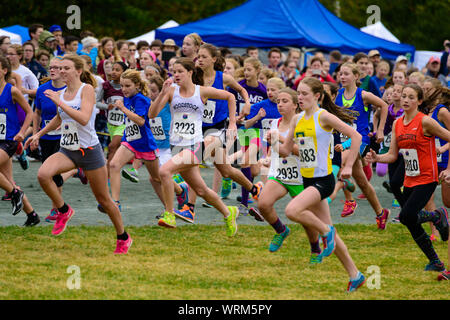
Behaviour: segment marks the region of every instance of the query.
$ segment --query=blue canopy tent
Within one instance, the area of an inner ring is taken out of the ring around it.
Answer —
[[[14,25],[12,26],[6,27],[2,27],[2,29],[7,31],[13,33],[20,35],[22,39],[22,44],[27,41],[30,40],[30,37],[28,33],[28,28],[20,25]]]
[[[174,39],[177,44],[181,45],[185,35],[194,32],[198,33],[204,41],[219,46],[238,48],[252,46],[260,47],[287,46],[313,48],[317,48],[324,51],[339,50],[345,54],[354,54],[361,51],[366,53],[372,49],[377,49],[385,59],[394,59],[399,55],[405,55],[409,54],[414,57],[415,47],[407,44],[399,44],[381,39],[365,33],[343,21],[334,15],[316,0],[249,0],[240,6],[205,19],[171,28],[165,29],[157,29],[155,37],[163,41],[168,38]]]

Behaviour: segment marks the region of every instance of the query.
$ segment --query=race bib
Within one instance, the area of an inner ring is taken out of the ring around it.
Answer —
[[[183,113],[175,113],[173,123],[173,134],[179,136],[185,140],[194,140],[196,130],[201,130],[201,124],[196,126],[196,122],[193,118],[193,114]]]
[[[203,115],[203,122],[205,123],[209,123],[209,124],[213,123],[213,119],[215,115],[216,106],[216,102],[214,101],[208,100],[204,108]]]
[[[108,123],[115,126],[119,126],[124,124],[124,122],[125,116],[123,112],[117,108],[114,108],[108,111]]]
[[[166,138],[166,136],[164,132],[162,122],[162,118],[160,117],[155,117],[154,119],[150,119],[150,127],[153,135],[156,140],[165,140]]]
[[[0,140],[6,140],[7,123],[6,118],[6,114],[2,113],[0,113]]]
[[[388,135],[384,136],[384,140],[383,143],[384,147],[385,147],[389,148],[391,143],[392,132],[391,131]]]
[[[125,131],[126,139],[128,142],[137,140],[141,138],[142,137],[141,135],[139,126],[128,118],[126,118],[126,122],[125,120],[126,126]]]
[[[51,131],[46,134],[48,135],[61,135],[61,129],[59,128],[60,129],[56,129]],[[45,127],[49,125],[47,124],[49,124],[51,120],[44,120],[45,126]]]
[[[346,136],[342,133],[340,133],[341,141],[342,142],[344,142],[348,140],[350,138]],[[351,126],[353,129],[357,131],[357,125],[356,123],[352,123]]]
[[[299,155],[300,163],[303,168],[314,168],[318,166],[317,155],[313,137],[299,137],[296,142],[299,147]]]
[[[436,150],[441,147],[440,142],[437,138],[435,140]],[[437,154],[437,161],[438,163],[442,162],[442,154]]]
[[[75,122],[64,122],[61,127],[62,131],[60,143],[60,146],[72,151],[80,150],[80,146],[78,130]]]
[[[420,169],[418,156],[417,151],[416,149],[400,149],[400,153],[403,155],[405,164],[405,174],[408,176],[416,176],[420,175]]]
[[[283,182],[288,183],[298,183],[299,181],[300,174],[296,158],[292,156],[290,156],[286,158],[280,158],[279,161],[279,166],[276,170],[276,174],[275,178]]]

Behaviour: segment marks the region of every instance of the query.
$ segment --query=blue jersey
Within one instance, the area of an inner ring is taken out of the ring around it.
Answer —
[[[446,151],[446,152],[439,156],[438,157],[438,167],[444,169],[448,168],[447,167],[449,156],[449,151]],[[432,118],[438,122],[443,128],[447,129],[444,124],[440,121],[439,122],[438,116],[439,110],[442,108],[446,108],[443,104],[439,104],[435,109],[432,114],[431,117]],[[436,136],[435,139],[436,139],[436,143],[437,145],[439,141],[439,146],[443,146],[448,142]]]
[[[171,118],[170,105],[168,102],[165,107],[159,112],[158,116],[154,118],[149,120],[150,125],[152,133],[157,145],[158,149],[166,149],[170,148],[170,134]]]
[[[277,106],[277,104],[267,99],[264,100],[251,106],[250,114],[245,118],[247,119],[251,119],[255,117],[258,113],[261,108],[265,109],[266,114],[267,115],[263,118],[257,121],[253,126],[253,128],[263,129],[264,119],[277,119],[282,117],[282,116],[279,112]],[[265,127],[264,129],[268,129],[271,127],[264,126]]]
[[[354,127],[356,124],[356,131],[362,135],[362,142],[370,145],[370,139],[368,135],[370,131],[369,126],[369,122],[370,108],[365,106],[362,95],[363,90],[361,88],[357,88],[355,96],[350,99],[347,99],[347,101],[352,101],[351,106],[344,102],[344,96],[345,88],[341,88],[338,92],[335,102],[337,106],[344,107],[348,110],[350,110],[352,114],[356,119],[354,121]]]
[[[60,88],[56,88],[52,85],[52,81],[48,81],[42,85],[38,88],[36,94],[35,103],[36,109],[41,110],[41,130],[56,116],[57,112],[57,107],[52,100],[45,96],[44,92],[48,89],[55,91],[63,90],[66,86]],[[61,136],[55,132],[50,133],[52,134],[47,134],[41,137],[41,139],[48,140],[59,140]]]
[[[17,134],[21,128],[18,117],[16,104],[13,102],[12,91],[12,85],[7,82],[0,96],[0,140],[12,140]]]
[[[203,118],[203,127],[209,127],[213,126],[218,123],[224,121],[229,115],[228,102],[227,100],[209,99],[206,104],[204,111]],[[223,79],[223,72],[219,71],[216,71],[215,78],[214,82],[212,86],[217,89],[224,90]]]
[[[148,116],[148,112],[151,100],[140,92],[132,97],[124,97],[124,104],[126,108],[146,120],[143,126],[139,126],[130,120],[125,115],[125,121],[126,127],[121,141],[128,142],[137,152],[149,152],[157,149],[156,143],[150,128]]]

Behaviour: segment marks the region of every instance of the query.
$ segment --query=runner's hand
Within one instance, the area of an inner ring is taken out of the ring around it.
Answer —
[[[376,153],[373,149],[369,149],[371,150],[366,154],[365,159],[367,161],[371,163],[375,162],[379,162],[376,160],[378,159],[378,155]]]
[[[27,149],[29,146],[32,151],[37,149],[39,146],[39,138],[36,133],[35,135],[32,136],[28,138],[24,146],[24,149]]]
[[[384,134],[382,130],[378,130],[376,133],[376,141],[378,144],[384,141]]]

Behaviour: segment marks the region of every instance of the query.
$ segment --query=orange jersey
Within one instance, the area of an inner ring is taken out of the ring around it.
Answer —
[[[404,186],[407,187],[415,187],[414,186],[438,182],[438,173],[437,160],[434,136],[430,137],[425,136],[423,132],[422,120],[425,115],[423,113],[419,112],[408,125],[404,125],[404,116],[403,116],[397,120],[395,129],[396,139],[399,151],[403,155],[405,162],[405,175]]]

